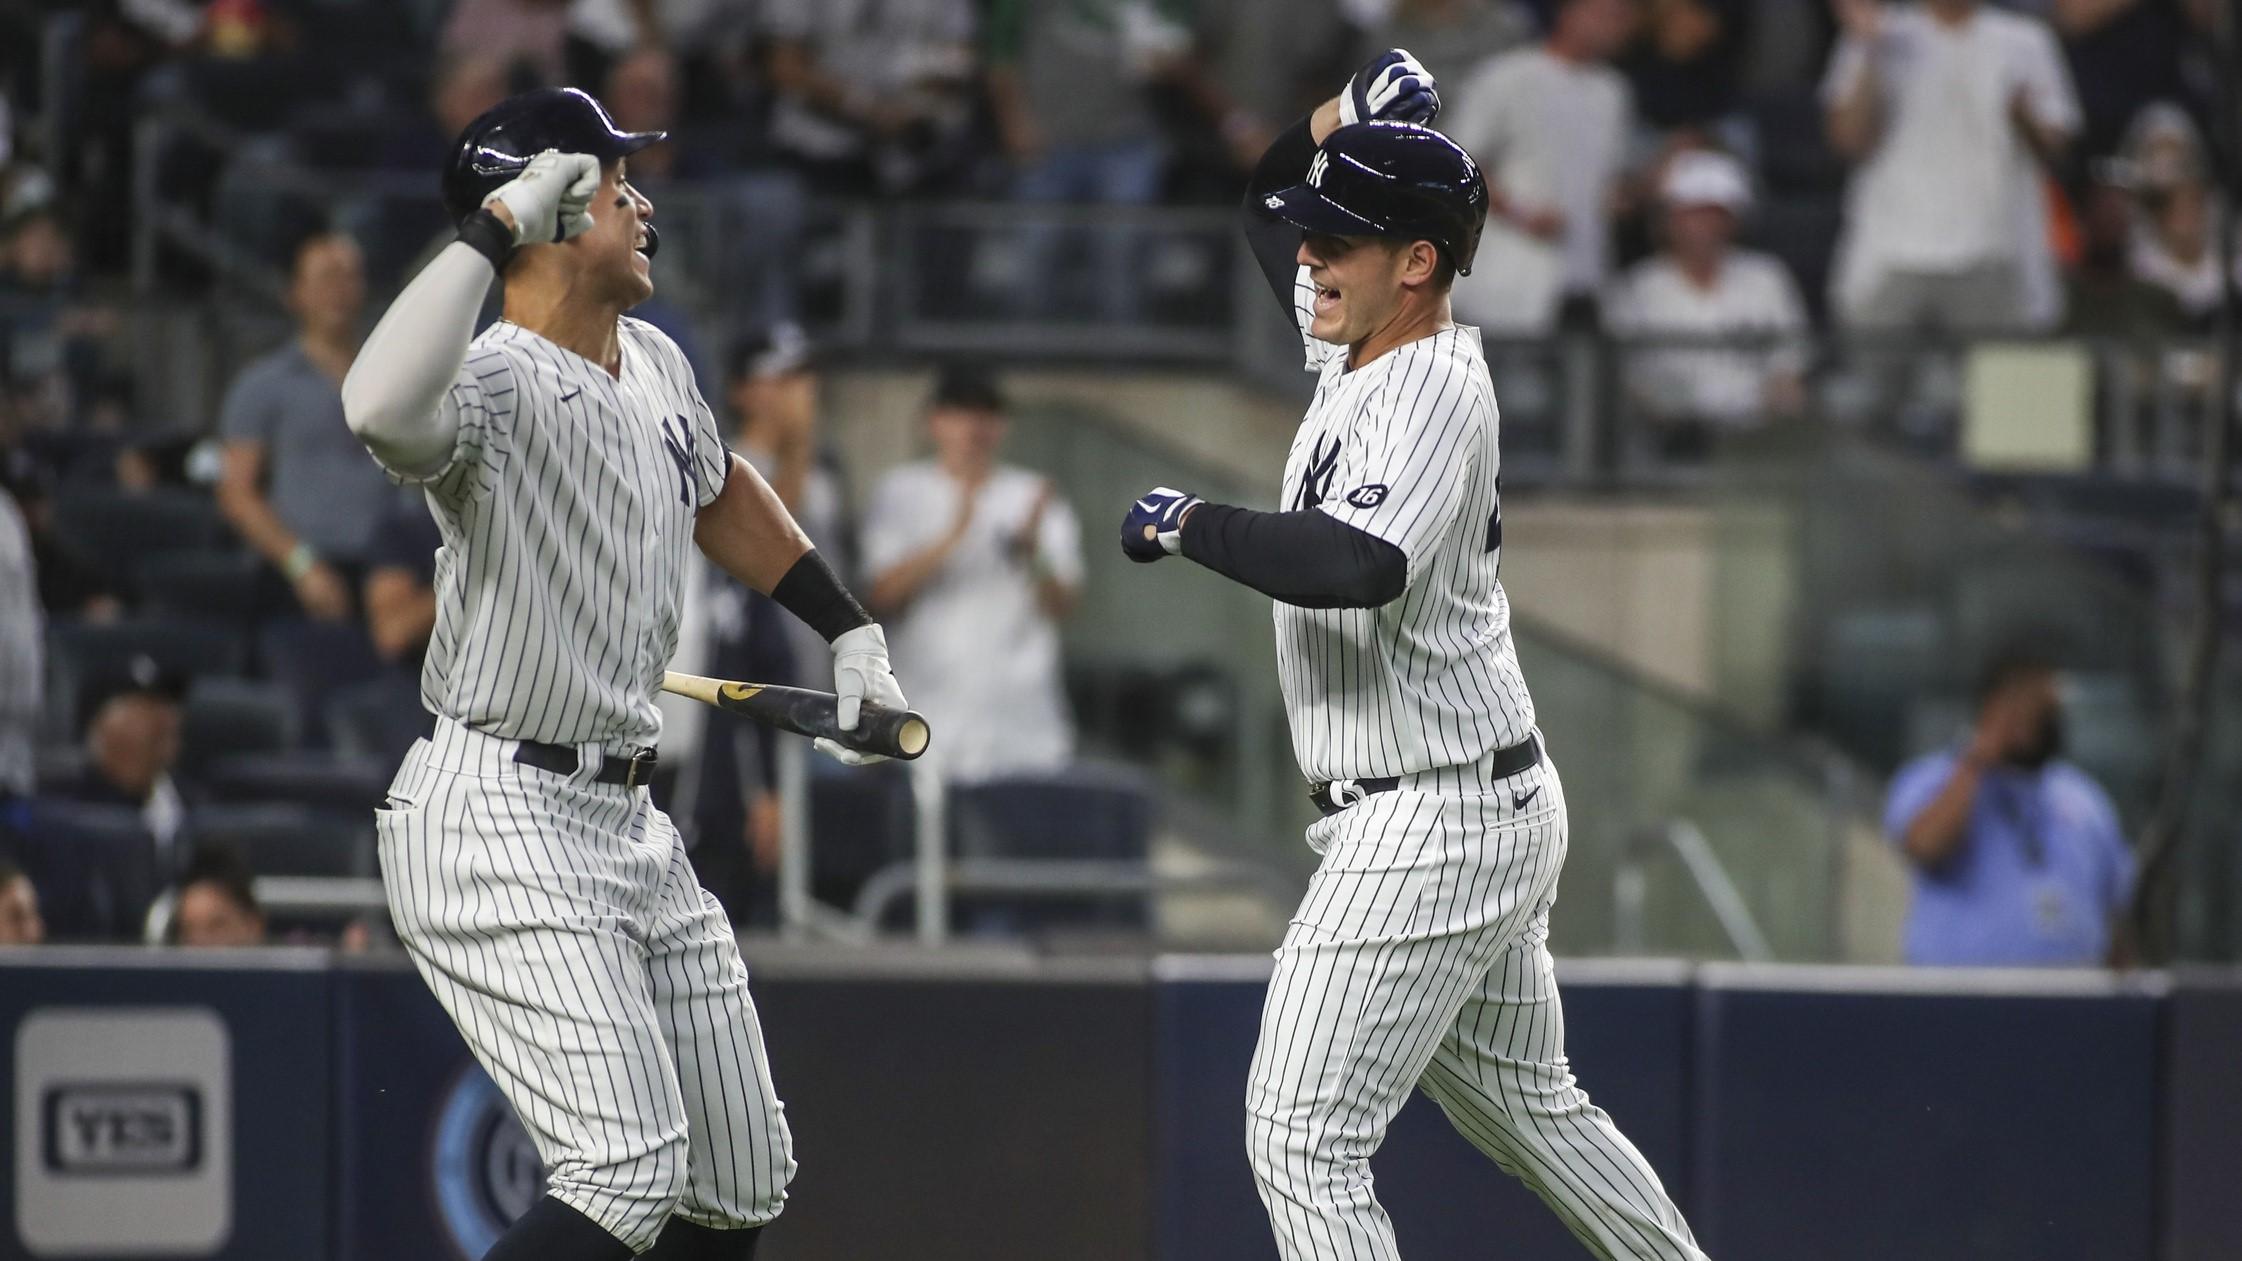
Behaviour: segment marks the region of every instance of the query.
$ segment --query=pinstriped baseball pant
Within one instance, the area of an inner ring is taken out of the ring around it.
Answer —
[[[676,830],[641,790],[592,782],[600,757],[591,745],[574,776],[514,764],[509,743],[439,720],[435,734],[408,752],[377,821],[382,869],[395,926],[420,972],[531,1134],[548,1172],[548,1191],[639,1252],[651,1246],[670,1214],[716,1229],[759,1225],[778,1216],[795,1166],[782,1106],[774,1094],[744,963],[717,901],[697,885]]]
[[[1485,789],[1403,788],[1372,795],[1310,827],[1309,842],[1324,858],[1277,954],[1248,1085],[1248,1154],[1285,1261],[1398,1261],[1393,1227],[1373,1193],[1369,1160],[1413,1086],[1433,1097],[1460,1132],[1505,1171],[1526,1181],[1596,1256],[1654,1261],[1704,1261],[1687,1224],[1646,1161],[1575,1083],[1564,1056],[1562,1010],[1546,946],[1547,922],[1567,844],[1565,807],[1559,778],[1548,761]]]

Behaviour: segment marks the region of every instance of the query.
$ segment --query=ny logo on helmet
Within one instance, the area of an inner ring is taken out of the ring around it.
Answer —
[[[1320,187],[1328,170],[1329,157],[1327,152],[1320,150],[1314,156],[1307,174],[1307,183],[1314,187]]]

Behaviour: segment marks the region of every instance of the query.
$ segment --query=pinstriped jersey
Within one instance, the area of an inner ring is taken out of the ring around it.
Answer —
[[[1464,764],[1526,738],[1536,718],[1510,639],[1508,602],[1498,578],[1501,537],[1496,402],[1476,329],[1451,326],[1348,372],[1345,348],[1306,338],[1310,367],[1321,371],[1314,399],[1291,447],[1284,478],[1282,510],[1317,509],[1396,546],[1407,558],[1408,584],[1401,597],[1377,609],[1309,609],[1278,603],[1274,612],[1280,679],[1299,765],[1310,781],[1378,777]],[[1302,301],[1314,297],[1302,268]]]
[[[421,482],[442,536],[435,566],[436,621],[422,672],[424,706],[486,735],[560,743],[601,742],[613,749],[652,747],[662,726],[654,698],[674,650],[696,514],[722,491],[729,457],[681,352],[665,334],[638,320],[622,318],[620,377],[527,329],[502,321],[475,338],[442,407],[457,414],[458,434],[450,460],[434,474],[399,479]]]

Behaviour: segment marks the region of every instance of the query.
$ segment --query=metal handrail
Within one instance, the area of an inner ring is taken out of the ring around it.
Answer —
[[[1290,901],[1291,889],[1268,868],[1241,862],[1220,863],[1187,872],[1160,872],[1141,862],[1116,860],[1039,859],[957,859],[940,865],[943,897],[960,893],[1000,894],[1040,898],[1242,890],[1264,894],[1279,902]],[[874,933],[892,904],[915,890],[924,898],[923,872],[916,862],[898,862],[875,871],[858,892],[853,915],[867,933]]]
[[[1614,946],[1622,954],[1640,953],[1646,946],[1645,920],[1648,897],[1647,859],[1660,845],[1673,851],[1740,958],[1749,961],[1771,961],[1774,952],[1740,892],[1703,833],[1692,821],[1677,818],[1646,828],[1623,850],[1614,875],[1615,921]]]
[[[1246,861],[1215,861],[1186,872],[1158,872],[1142,861],[1063,859],[958,859],[947,852],[948,793],[932,754],[906,764],[913,801],[913,855],[876,870],[857,893],[853,906],[845,909],[818,900],[811,891],[810,872],[814,847],[809,828],[809,754],[806,742],[785,739],[774,749],[780,802],[779,909],[784,937],[862,945],[877,940],[886,910],[903,897],[915,900],[915,936],[922,945],[940,946],[951,938],[950,900],[957,893],[999,893],[1035,897],[1246,889],[1260,892],[1276,903],[1288,903],[1294,891],[1281,873]]]

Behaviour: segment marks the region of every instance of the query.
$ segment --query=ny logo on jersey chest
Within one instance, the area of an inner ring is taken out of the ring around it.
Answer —
[[[1340,436],[1333,436],[1327,446],[1319,435],[1314,444],[1312,458],[1303,473],[1303,477],[1295,496],[1294,510],[1301,511],[1315,508],[1324,502],[1330,495],[1342,444]]]
[[[680,480],[679,494],[681,502],[689,507],[693,506],[695,439],[689,419],[683,416],[676,416],[674,428],[670,417],[662,421],[662,442],[677,469]]]

